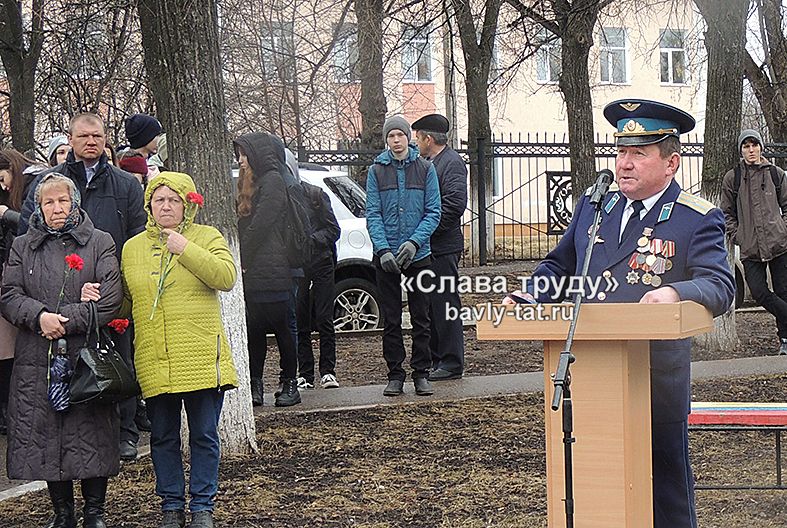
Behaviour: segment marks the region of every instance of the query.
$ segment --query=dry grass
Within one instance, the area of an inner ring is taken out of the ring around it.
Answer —
[[[222,463],[220,494],[217,501],[217,526],[228,527],[490,528],[528,528],[546,526],[542,401],[540,394],[526,394],[512,397],[411,405],[352,411],[293,414],[266,414],[258,420],[258,439],[262,450],[259,456],[225,457]],[[769,476],[773,462],[766,454],[771,442],[725,434],[691,435],[698,476],[733,481],[741,477],[756,479]],[[787,503],[782,492],[737,492],[697,491],[700,526],[768,528],[787,526]],[[120,476],[111,481],[108,514],[109,526],[154,527],[159,519],[150,460],[146,458],[125,468]],[[748,379],[705,382],[694,389],[699,399],[708,395],[735,396],[739,399],[777,399],[787,391],[787,375],[776,379]],[[41,492],[0,503],[2,526],[11,527],[43,526],[49,511],[48,498]]]

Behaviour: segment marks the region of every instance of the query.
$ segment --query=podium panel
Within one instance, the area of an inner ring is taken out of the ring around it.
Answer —
[[[713,328],[712,316],[705,308],[694,302],[684,301],[670,304],[588,304],[582,306],[572,348],[576,361],[570,366],[573,409],[573,436],[576,440],[572,446],[574,509],[574,527],[579,528],[653,528],[651,441],[650,377],[649,339],[684,339]],[[565,528],[565,484],[562,410],[552,412],[551,403],[554,390],[551,375],[556,369],[569,330],[569,319],[550,315],[565,314],[566,305],[542,305],[541,318],[525,318],[513,306],[496,326],[490,319],[478,319],[476,327],[478,340],[544,340],[544,371],[548,522],[549,528]]]
[[[648,341],[583,341],[575,344],[574,353],[577,359],[571,366],[571,391],[574,423],[573,470],[575,509],[575,528],[652,527],[652,496],[649,349]],[[562,427],[562,411],[551,411],[553,388],[550,373],[555,371],[564,341],[546,341],[545,346],[545,409],[548,517],[550,528],[565,527],[564,449]]]

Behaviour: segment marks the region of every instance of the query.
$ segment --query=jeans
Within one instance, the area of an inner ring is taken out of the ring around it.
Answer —
[[[778,336],[782,339],[787,339],[787,252],[767,262],[751,260],[743,260],[744,269],[746,281],[756,302],[776,317]],[[773,291],[768,287],[767,280],[767,268],[770,272]]]
[[[401,323],[402,312],[400,274],[384,272],[376,263],[376,280],[380,296],[380,308],[384,318],[383,353],[388,369],[388,380],[405,380],[406,374],[402,366],[405,358],[405,354]],[[427,378],[432,363],[429,348],[430,335],[429,304],[428,295],[416,288],[414,279],[412,291],[407,292],[408,306],[412,327],[412,352],[410,362],[412,370],[412,378]],[[411,266],[402,273],[407,277],[416,277],[418,273],[427,268]]]
[[[332,256],[314,263],[307,272],[306,277],[299,279],[297,302],[298,336],[297,344],[299,372],[300,376],[313,383],[315,378],[314,371],[315,364],[311,341],[312,321],[319,334],[320,345],[319,368],[320,377],[326,374],[335,374],[336,355],[335,334],[333,319],[334,297],[334,266]]]
[[[156,480],[156,493],[162,500],[162,511],[185,509],[185,482],[181,448],[181,408],[185,405],[189,428],[189,441],[191,460],[189,492],[191,498],[189,506],[191,511],[213,511],[215,497],[217,493],[220,452],[218,424],[223,402],[223,393],[214,389],[206,389],[192,392],[165,394],[146,399],[148,414],[151,425],[150,445]]]

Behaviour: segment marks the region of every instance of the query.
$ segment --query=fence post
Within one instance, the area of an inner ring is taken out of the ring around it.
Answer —
[[[486,138],[482,137],[477,137],[477,158],[478,166],[477,170],[478,178],[478,192],[479,226],[479,266],[485,266],[487,262],[487,251],[486,212],[485,179],[485,169],[486,157],[485,148]]]

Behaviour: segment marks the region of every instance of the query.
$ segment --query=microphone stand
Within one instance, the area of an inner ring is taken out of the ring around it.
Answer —
[[[595,212],[590,234],[590,240],[586,250],[581,273],[583,289],[575,295],[573,311],[565,346],[559,357],[558,365],[553,377],[554,392],[551,407],[554,412],[560,408],[562,398],[562,426],[564,449],[565,500],[566,528],[573,528],[574,524],[573,470],[572,445],[576,440],[573,436],[573,406],[570,389],[570,366],[576,359],[571,351],[578,318],[582,303],[584,287],[584,282],[588,272],[592,250],[595,244],[596,236],[601,220],[601,214],[603,199],[609,184],[608,180],[601,194],[598,190],[601,180],[596,185],[596,190],[590,200],[595,206]]]

